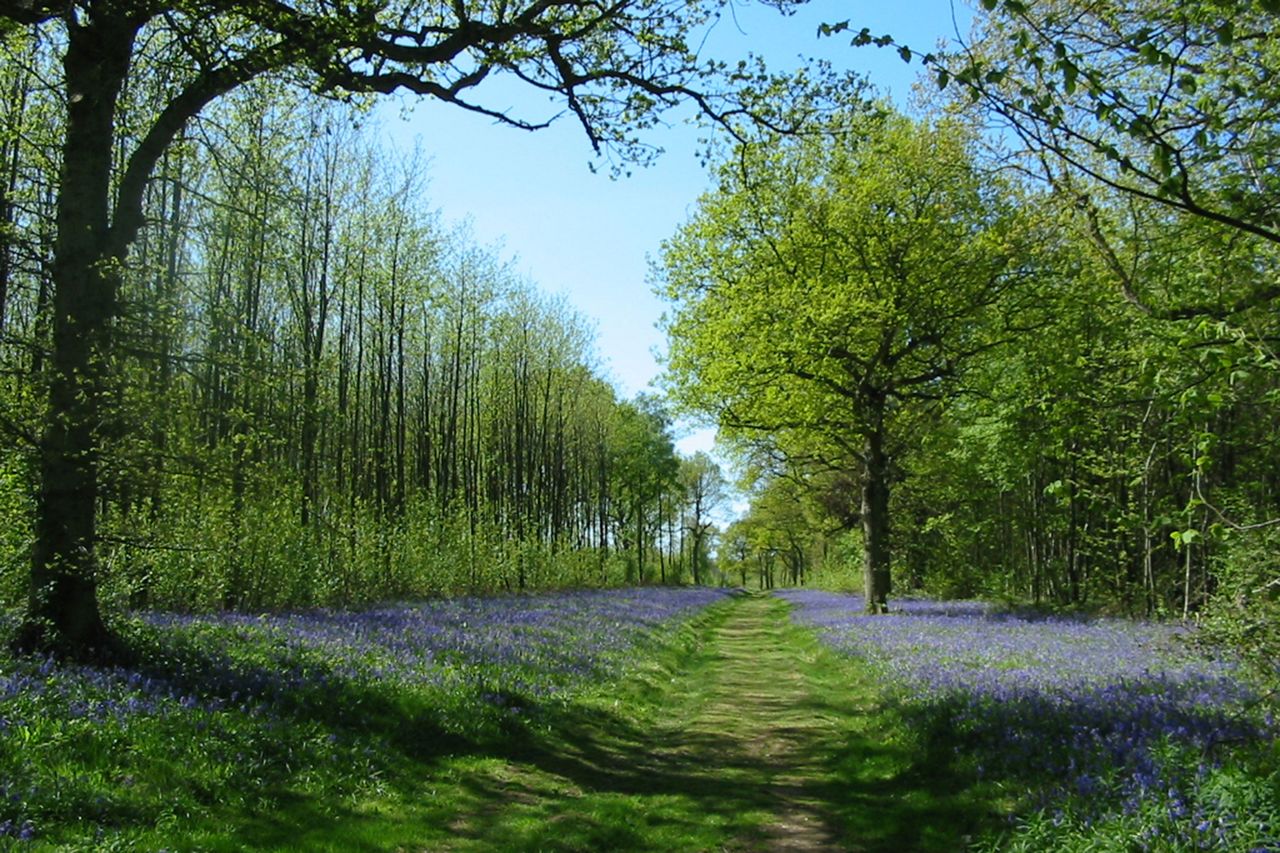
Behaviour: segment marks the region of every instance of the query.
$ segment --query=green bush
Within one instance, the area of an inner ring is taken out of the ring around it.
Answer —
[[[33,503],[22,458],[17,454],[2,454],[0,458],[0,605],[13,606],[25,599],[30,555]]]
[[[1273,526],[1233,532],[1225,543],[1215,565],[1216,589],[1205,612],[1201,635],[1209,642],[1227,647],[1240,656],[1274,689],[1280,686],[1280,606],[1280,527]]]

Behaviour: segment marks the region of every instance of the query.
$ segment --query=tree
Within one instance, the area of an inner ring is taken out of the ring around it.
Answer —
[[[843,114],[821,135],[787,139],[771,136],[738,148],[720,165],[718,190],[703,199],[695,217],[665,244],[661,281],[676,310],[667,327],[672,346],[669,367],[676,396],[686,408],[713,414],[728,435],[763,442],[794,461],[817,460],[829,468],[852,470],[862,483],[858,514],[864,534],[864,579],[868,611],[885,610],[891,565],[889,511],[894,456],[911,434],[912,422],[926,408],[948,399],[967,360],[1006,341],[1022,320],[1011,292],[1030,275],[1017,216],[1001,194],[999,181],[974,167],[971,132],[953,120],[922,124],[881,109]]]
[[[982,0],[976,42],[946,54],[920,54],[886,36],[874,37],[865,29],[854,36],[853,45],[896,46],[908,61],[914,54],[932,67],[941,88],[955,82],[1000,117],[1031,146],[1053,153],[1077,169],[1119,190],[1277,242],[1280,238],[1276,225],[1275,176],[1263,166],[1272,160],[1280,138],[1275,129],[1280,102],[1275,83],[1280,57],[1270,30],[1278,7],[1272,0],[1232,0],[1171,5],[1155,2],[1128,3],[1069,0],[1030,4],[1014,0]],[[849,30],[848,22],[823,27],[828,34]]]
[[[596,148],[634,159],[649,155],[635,134],[653,124],[662,109],[689,98],[710,114],[725,116],[740,106],[692,86],[699,72],[724,77],[724,65],[701,68],[687,38],[720,4],[646,0],[601,3],[584,0],[528,0],[516,3],[311,3],[121,0],[0,2],[0,27],[28,26],[48,29],[51,43],[60,45],[65,104],[52,269],[53,328],[48,389],[38,452],[39,484],[28,613],[16,645],[83,659],[111,659],[122,652],[99,614],[95,568],[96,510],[107,371],[115,348],[112,333],[128,251],[144,224],[144,198],[150,177],[179,132],[212,101],[255,78],[284,74],[334,97],[401,91],[436,98],[520,127],[537,128],[547,121],[511,116],[472,97],[489,76],[504,73],[560,98]],[[126,83],[157,74],[162,95],[127,134],[117,124]]]
[[[681,461],[679,476],[684,487],[687,510],[685,529],[691,541],[690,556],[693,584],[704,583],[704,569],[708,544],[716,529],[712,516],[726,497],[727,484],[717,463],[705,452],[700,451]]]
[[[894,46],[909,60],[915,55],[931,68],[940,87],[959,86],[1038,157],[1042,175],[1060,184],[1087,213],[1097,202],[1090,198],[1098,187],[1224,226],[1237,234],[1274,245],[1280,242],[1280,176],[1273,167],[1280,149],[1280,48],[1273,34],[1278,4],[1272,0],[1199,0],[1183,3],[1058,0],[1030,3],[1019,0],[982,0],[974,43],[946,53],[923,53],[864,29],[854,35],[853,45]],[[1223,316],[1280,298],[1280,287],[1272,277],[1257,277],[1217,300],[1150,303],[1121,275],[1127,298],[1147,312],[1166,317]],[[1058,173],[1062,168],[1090,182],[1080,188]],[[850,30],[848,21],[823,27],[828,34]]]
[[[620,488],[613,498],[617,533],[625,540],[630,540],[633,546],[637,579],[642,583],[646,582],[645,555],[652,537],[661,521],[659,501],[677,478],[678,464],[669,430],[668,418],[657,399],[641,394],[632,402],[621,402],[617,408],[610,468]]]
[[[1225,512],[1215,491],[1234,492],[1242,445],[1220,455],[1214,451],[1237,426],[1233,412],[1255,405],[1237,396],[1242,386],[1258,381],[1254,400],[1273,401],[1268,374],[1275,371],[1274,318],[1280,285],[1275,272],[1280,242],[1280,43],[1275,36],[1276,0],[1194,0],[1188,3],[983,0],[977,41],[949,56],[927,57],[943,86],[954,80],[1020,141],[1029,161],[1075,211],[1077,222],[1130,306],[1171,326],[1164,334],[1181,336],[1182,363],[1200,362],[1172,394],[1155,392],[1154,418],[1168,413],[1172,441],[1188,458],[1173,495],[1186,495],[1180,528],[1172,533],[1185,561],[1179,591],[1184,616],[1193,608],[1193,552],[1204,561],[1201,598],[1212,595],[1207,544],[1216,528],[1226,543],[1225,554],[1263,551],[1266,531],[1280,521],[1264,489]],[[1265,608],[1272,581],[1218,594],[1227,622],[1247,610],[1247,601]],[[1148,481],[1158,442],[1153,442],[1139,476],[1146,505],[1157,496]],[[1152,548],[1147,543],[1145,575],[1149,605],[1160,598],[1153,588]],[[1221,578],[1232,577],[1231,557],[1222,557]],[[1218,377],[1205,368],[1212,360],[1222,365]],[[1144,521],[1144,536],[1161,525]]]
[[[785,583],[794,586],[804,584],[810,549],[820,537],[820,529],[809,513],[811,501],[816,490],[798,477],[764,476],[755,480],[749,511],[741,521],[751,547],[761,556],[781,559],[786,569]],[[771,586],[774,580],[770,576],[768,581]]]

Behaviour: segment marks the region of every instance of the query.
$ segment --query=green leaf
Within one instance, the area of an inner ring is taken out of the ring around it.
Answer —
[[[1064,82],[1064,89],[1067,94],[1071,94],[1075,91],[1079,70],[1078,66],[1068,60],[1064,59],[1061,64]]]
[[[1196,79],[1193,75],[1188,74],[1183,76],[1178,79],[1177,84],[1180,90],[1187,94],[1195,94],[1197,90],[1198,86]]]
[[[950,80],[950,73],[944,68],[938,70],[936,75],[937,85],[939,89],[945,89]]]
[[[904,62],[910,63],[912,57],[912,53],[909,47],[905,46],[898,47],[898,53]]]
[[[1173,165],[1172,154],[1168,146],[1160,144],[1156,146],[1153,152],[1153,160],[1156,169],[1161,176],[1167,177],[1172,175],[1173,169]]]

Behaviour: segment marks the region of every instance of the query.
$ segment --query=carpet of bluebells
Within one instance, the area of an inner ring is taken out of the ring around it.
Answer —
[[[726,594],[718,590],[650,588],[483,598],[458,598],[353,611],[321,610],[276,615],[138,613],[120,625],[145,662],[134,669],[77,667],[0,656],[0,845],[75,837],[89,849],[140,822],[154,830],[208,808],[268,808],[256,799],[273,786],[287,787],[317,767],[336,767],[357,787],[379,777],[388,752],[377,740],[392,728],[408,739],[474,738],[534,723],[541,712],[623,672],[664,629],[686,619]],[[375,727],[378,718],[411,724]]]
[[[825,644],[879,668],[908,718],[954,753],[951,759],[987,784],[1006,790],[1017,802],[1011,828],[995,843],[1005,849],[1067,849],[1280,851],[1280,773],[1275,766],[1276,720],[1230,660],[1212,659],[1187,641],[1187,628],[1125,620],[1043,616],[1008,612],[980,602],[897,601],[889,615],[865,617],[860,597],[805,590],[780,593],[794,605],[793,618],[817,629]]]

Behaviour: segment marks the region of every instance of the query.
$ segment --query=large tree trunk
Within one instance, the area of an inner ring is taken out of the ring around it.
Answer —
[[[887,599],[890,589],[889,497],[890,491],[888,461],[884,448],[884,436],[879,417],[876,426],[866,436],[863,480],[861,502],[861,518],[864,540],[864,587],[866,612],[876,614],[887,612]]]
[[[27,618],[15,642],[19,650],[49,652],[76,659],[101,661],[119,659],[121,649],[101,619],[97,600],[95,506],[98,493],[99,436],[108,336],[116,305],[121,259],[112,252],[109,215],[113,127],[116,104],[129,65],[135,30],[107,19],[71,28],[64,63],[68,101],[53,270],[53,330],[46,409],[39,452],[40,476]]]

